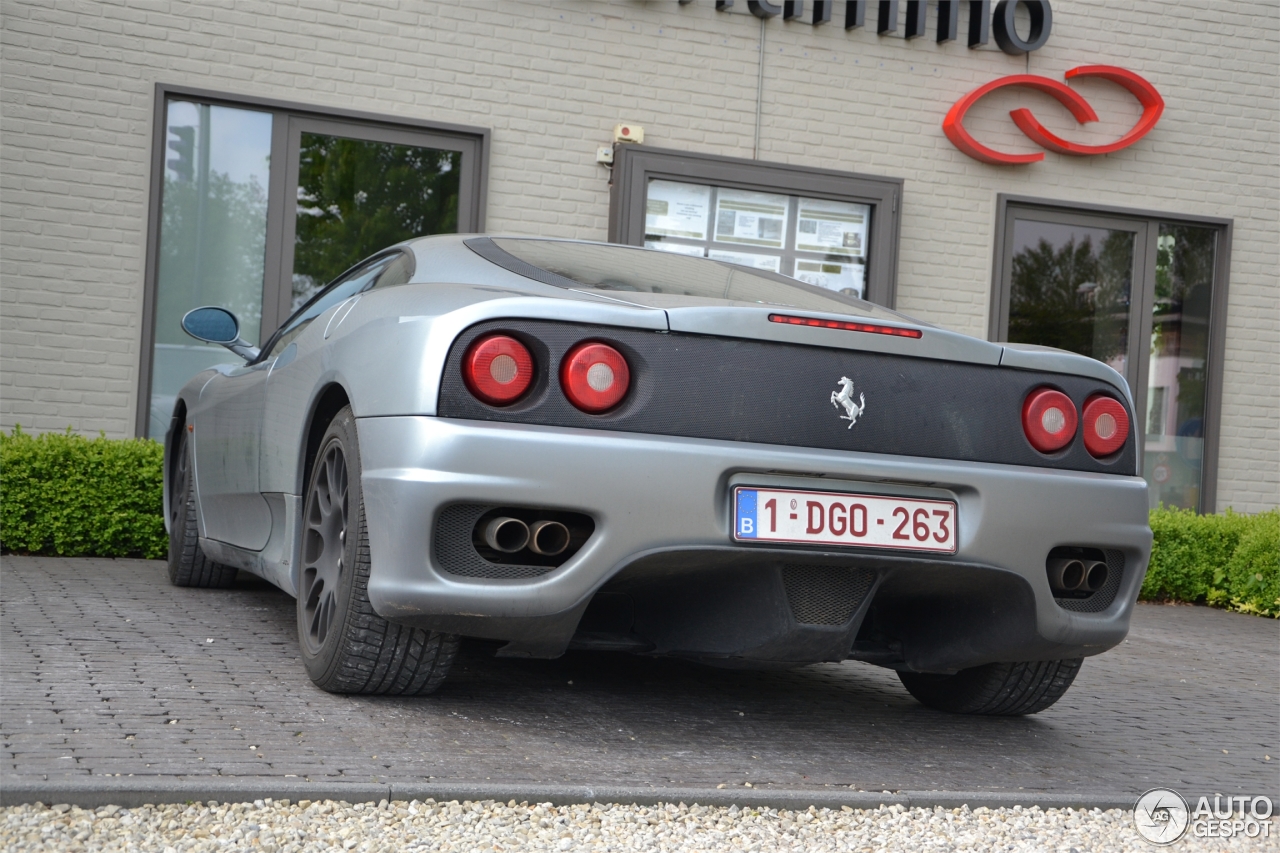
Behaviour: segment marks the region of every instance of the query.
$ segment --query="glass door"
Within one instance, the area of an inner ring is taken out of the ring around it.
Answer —
[[[413,237],[459,232],[459,223],[472,221],[476,199],[463,189],[474,184],[475,157],[466,157],[452,140],[424,133],[295,116],[289,119],[287,181],[283,190],[289,205],[285,212],[279,285],[281,322],[330,281],[363,259],[388,246]]]
[[[242,336],[251,341],[259,339],[262,315],[270,159],[273,118],[272,113],[183,100],[167,101],[164,119],[165,159],[162,176],[155,290],[155,316],[151,355],[151,380],[146,433],[153,438],[164,438],[179,389],[197,372],[231,359],[226,349],[198,342],[183,333],[178,323],[186,312],[202,305],[218,305],[233,311],[241,321]]]
[[[1151,504],[1193,508],[1199,507],[1204,465],[1211,308],[1219,229],[1161,222],[1156,241],[1156,264],[1146,387],[1144,475],[1148,483]]]
[[[373,121],[320,117],[270,105],[255,108],[161,90],[153,169],[157,197],[149,232],[148,305],[137,432],[162,440],[179,390],[191,377],[210,366],[235,360],[225,349],[194,341],[178,324],[185,312],[203,305],[223,306],[238,315],[244,340],[262,342],[311,295],[359,261],[392,244],[418,236],[482,229],[484,132],[440,131]]]
[[[1004,213],[1003,246],[999,255],[999,292],[993,302],[992,327],[993,339],[1058,347],[1104,361],[1126,377],[1134,396],[1143,445],[1143,469],[1151,504],[1214,511],[1217,408],[1220,392],[1222,342],[1213,328],[1225,303],[1221,246],[1227,226],[1150,217],[1117,215],[1010,203]]]
[[[1146,234],[1146,225],[1036,211],[1009,218],[1007,241],[1011,254],[1008,266],[1008,292],[1005,341],[1061,348],[1104,361],[1124,376],[1132,388],[1137,386],[1136,368],[1130,354],[1138,349],[1138,328],[1130,321],[1136,282],[1142,281],[1144,256],[1141,250]]]

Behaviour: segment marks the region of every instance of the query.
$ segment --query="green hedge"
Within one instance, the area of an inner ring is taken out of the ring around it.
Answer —
[[[46,433],[35,438],[16,427],[12,434],[0,434],[0,545],[4,550],[71,556],[139,556],[162,559],[168,551],[162,516],[162,446],[154,441],[91,439],[69,433]],[[1202,516],[1186,510],[1159,508],[1150,514],[1154,543],[1150,567],[1141,591],[1142,599],[1201,603],[1280,618],[1280,509],[1247,517],[1229,510],[1223,515]]]
[[[91,440],[71,433],[46,433],[34,438],[17,427],[11,434],[0,433],[0,545],[4,550],[68,556],[138,556],[163,559],[167,552],[167,536],[164,530],[162,500],[163,445],[149,440],[112,440],[102,437]]]
[[[1161,508],[1151,512],[1150,522],[1154,537],[1152,559],[1140,593],[1142,599],[1203,603],[1265,616],[1280,617],[1280,509],[1249,516],[1228,511],[1221,515],[1199,515],[1189,510]]]

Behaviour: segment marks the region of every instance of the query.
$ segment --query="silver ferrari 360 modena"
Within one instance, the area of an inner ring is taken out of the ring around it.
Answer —
[[[164,449],[170,578],[180,586],[226,587],[244,569],[294,595],[302,657],[314,683],[333,692],[417,695],[439,687],[464,636],[502,641],[499,655],[551,659],[575,648],[680,657],[724,667],[785,667],[852,659],[895,669],[907,690],[927,706],[961,713],[1028,714],[1047,708],[1066,692],[1085,658],[1122,642],[1149,557],[1151,540],[1129,389],[1120,375],[1099,361],[1056,350],[980,341],[775,273],[667,252],[578,241],[443,235],[413,240],[376,254],[325,287],[258,348],[239,338],[237,318],[220,308],[196,308],[182,322],[192,337],[225,345],[243,360],[197,374],[179,393]]]

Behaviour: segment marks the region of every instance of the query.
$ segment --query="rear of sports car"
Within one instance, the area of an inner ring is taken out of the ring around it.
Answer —
[[[665,323],[643,327],[502,313],[500,304],[452,337],[443,351],[437,408],[430,414],[362,418],[359,429],[373,570],[367,590],[374,609],[388,619],[436,631],[504,640],[502,655],[552,657],[576,647],[684,657],[728,667],[781,667],[853,659],[895,668],[914,695],[936,708],[981,713],[1030,713],[1051,705],[1069,686],[1082,660],[1122,641],[1150,552],[1146,500],[1127,389],[1111,368],[1080,357],[987,344],[867,307],[841,311],[806,292],[776,305],[750,296],[759,276],[729,271],[723,299],[705,300],[665,257],[640,287],[644,264],[625,263],[627,250],[586,244],[485,239],[467,245],[491,263],[530,278],[664,311]]]

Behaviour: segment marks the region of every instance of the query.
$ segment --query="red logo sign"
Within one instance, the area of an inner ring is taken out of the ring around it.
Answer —
[[[1085,145],[1064,140],[1048,130],[1025,107],[1010,112],[1014,122],[1025,135],[1046,149],[1060,153],[1080,156],[1106,154],[1132,145],[1154,128],[1164,109],[1163,99],[1148,81],[1134,73],[1114,66],[1096,65],[1078,67],[1065,72],[1067,81],[1077,77],[1100,77],[1122,86],[1134,95],[1143,108],[1141,117],[1132,129],[1114,142],[1104,145]],[[1031,75],[1012,75],[991,82],[967,94],[954,104],[942,122],[944,133],[957,148],[974,159],[993,164],[1021,164],[1044,160],[1044,153],[1016,154],[1000,152],[979,143],[964,127],[963,120],[968,110],[982,97],[995,90],[1012,86],[1030,87],[1050,95],[1064,105],[1081,124],[1098,120],[1097,114],[1084,98],[1065,84],[1046,77]]]

